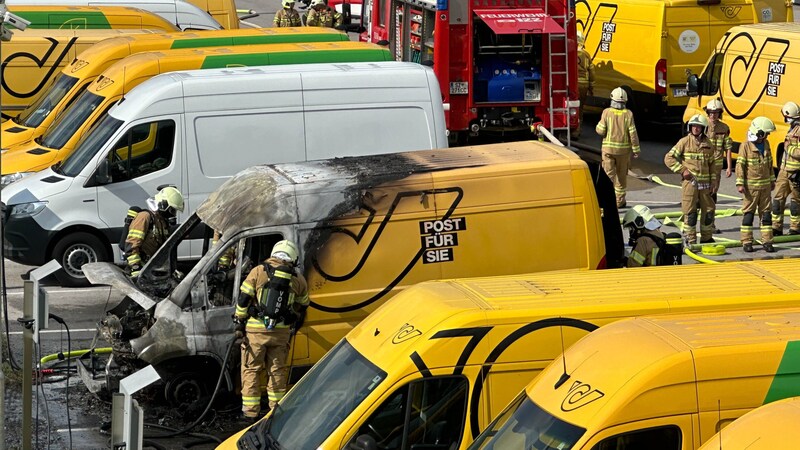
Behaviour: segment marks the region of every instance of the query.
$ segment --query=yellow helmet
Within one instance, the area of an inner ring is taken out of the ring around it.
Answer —
[[[618,102],[625,103],[628,101],[628,96],[625,90],[621,87],[618,87],[613,90],[612,91],[610,96],[611,100]]]
[[[723,111],[723,107],[722,102],[718,99],[714,98],[708,102],[705,108],[706,113],[712,112],[716,111],[721,113]]]
[[[299,252],[295,242],[288,240],[281,240],[274,245],[271,252],[271,257],[296,264],[298,263]]]
[[[180,191],[175,186],[166,186],[159,191],[154,197],[156,205],[159,211],[166,212],[175,215],[177,211],[184,212],[184,199]]]
[[[784,117],[794,119],[800,119],[800,107],[796,102],[790,101],[783,105],[781,110]]]
[[[777,130],[774,124],[769,118],[762,116],[754,118],[751,124],[748,131],[753,135],[757,137],[764,137],[768,134]]]

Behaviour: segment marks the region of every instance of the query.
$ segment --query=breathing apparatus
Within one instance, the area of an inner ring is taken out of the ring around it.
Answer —
[[[273,268],[265,263],[265,270],[267,270],[270,276],[268,286],[262,290],[255,316],[264,321],[265,325],[268,330],[274,329],[275,325],[279,322],[283,321],[284,323],[293,322],[294,315],[289,309],[291,279],[293,275],[293,271],[291,267],[287,265],[283,265]]]

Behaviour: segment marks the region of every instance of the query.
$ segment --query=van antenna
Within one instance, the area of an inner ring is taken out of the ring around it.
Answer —
[[[562,385],[571,377],[567,372],[565,352],[564,338],[563,333],[563,323],[559,327],[561,342],[561,352],[563,372],[561,376],[555,384],[553,389],[558,389]]]

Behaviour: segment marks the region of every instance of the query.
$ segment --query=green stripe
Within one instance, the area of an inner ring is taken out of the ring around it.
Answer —
[[[271,65],[321,63],[348,62],[361,62],[388,61],[393,60],[391,53],[386,49],[365,48],[361,50],[357,49],[341,50],[303,50],[284,52],[271,52],[248,54],[214,55],[206,57],[199,69],[223,68],[231,66],[246,66]]]
[[[76,12],[36,11],[27,11],[22,7],[16,8],[12,7],[12,12],[17,15],[31,22],[28,28],[41,29],[111,29],[111,25],[103,13],[94,11]]]
[[[171,49],[179,49],[209,47],[217,47],[247,45],[276,44],[283,43],[303,43],[348,41],[347,35],[343,33],[297,33],[290,33],[270,35],[262,35],[231,37],[209,38],[180,39],[173,42]]]
[[[800,341],[792,341],[787,343],[786,348],[776,374],[768,391],[764,400],[764,404],[785,398],[792,397],[800,395]]]

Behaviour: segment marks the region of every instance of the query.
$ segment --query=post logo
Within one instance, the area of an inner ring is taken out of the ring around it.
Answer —
[[[392,339],[392,344],[399,344],[415,337],[419,336],[423,333],[414,327],[415,326],[405,323],[395,335]]]
[[[563,401],[562,400],[561,410],[567,412],[572,411],[587,405],[603,397],[604,393],[603,392],[593,388],[588,384],[576,380],[572,385]]]

